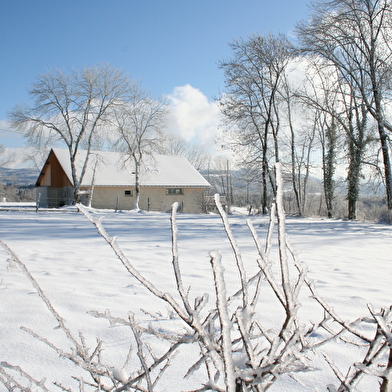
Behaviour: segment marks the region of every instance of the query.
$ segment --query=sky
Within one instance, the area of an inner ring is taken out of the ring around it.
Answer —
[[[56,68],[66,72],[104,62],[129,74],[131,79],[138,79],[153,96],[166,96],[172,108],[172,114],[170,122],[171,131],[179,134],[187,140],[194,140],[200,143],[211,144],[219,126],[219,112],[214,100],[224,90],[224,76],[218,65],[219,61],[229,58],[231,54],[228,44],[235,39],[245,39],[253,34],[284,33],[290,36],[296,24],[309,16],[309,0],[181,0],[70,0],[66,1],[40,0],[0,0],[0,144],[8,148],[22,147],[26,140],[9,130],[6,120],[8,111],[18,104],[29,104],[28,89],[38,76]]]

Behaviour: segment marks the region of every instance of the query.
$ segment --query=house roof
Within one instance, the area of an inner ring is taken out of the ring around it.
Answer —
[[[154,155],[151,157],[147,157],[140,170],[140,185],[146,187],[210,187],[210,185],[206,180],[191,164],[185,157],[170,155]],[[91,151],[87,169],[83,178],[81,186],[91,186],[92,182],[96,186],[131,186],[135,184],[134,166],[130,160],[126,161],[123,154],[117,152],[99,151]],[[52,150],[69,179],[72,184],[72,179],[70,159],[68,149],[54,148]],[[79,150],[76,161],[76,168],[78,175],[80,174],[87,152],[84,150]]]

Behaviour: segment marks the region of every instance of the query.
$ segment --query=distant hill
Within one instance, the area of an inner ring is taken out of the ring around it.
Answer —
[[[39,174],[38,170],[31,168],[12,169],[0,167],[0,183],[5,184],[10,184],[16,186],[24,186],[35,185]]]

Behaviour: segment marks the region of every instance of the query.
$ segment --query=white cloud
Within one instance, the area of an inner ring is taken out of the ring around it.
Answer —
[[[179,135],[188,141],[196,142],[211,148],[214,146],[214,141],[219,134],[220,112],[217,103],[209,100],[201,91],[188,84],[183,86],[175,88],[171,94],[167,96],[169,102],[170,112],[168,119],[168,131]]]

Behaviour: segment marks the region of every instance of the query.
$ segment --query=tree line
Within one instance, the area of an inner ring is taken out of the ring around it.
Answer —
[[[218,101],[223,117],[224,138],[219,142],[232,150],[242,169],[248,186],[253,183],[260,184],[259,210],[265,214],[276,191],[273,169],[276,162],[281,162],[295,201],[295,213],[302,215],[307,214],[310,179],[317,165],[321,166],[323,197],[328,217],[334,216],[334,201],[336,197],[336,171],[343,166],[347,173],[346,179],[347,217],[356,220],[361,180],[364,176],[373,176],[383,184],[387,210],[392,212],[392,173],[390,136],[392,125],[389,119],[392,85],[391,58],[392,6],[389,0],[333,0],[312,3],[310,18],[298,24],[293,39],[281,34],[256,35],[230,42],[231,58],[220,61],[219,66],[224,73],[225,88]],[[182,154],[188,156],[197,169],[211,167],[211,158],[206,150],[199,146],[189,145],[181,138],[163,132],[168,106],[164,99],[152,97],[139,82],[130,80],[128,75],[104,63],[97,66],[67,73],[57,70],[39,76],[29,91],[33,106],[16,106],[9,113],[10,125],[16,130],[24,134],[30,144],[41,149],[59,141],[69,149],[76,204],[80,199],[80,186],[93,149],[112,149],[123,152],[125,160],[131,160],[135,168],[135,208],[138,208],[140,189],[139,171],[145,156],[154,152]],[[76,159],[81,148],[88,151],[80,174],[76,169]],[[228,180],[225,189],[230,193]]]
[[[389,120],[391,91],[391,62],[392,4],[386,0],[335,0],[312,3],[311,7],[312,13],[309,19],[296,25],[296,34],[293,40],[284,35],[255,35],[245,40],[236,40],[231,43],[232,58],[220,62],[220,68],[224,71],[226,88],[220,99],[220,103],[226,126],[226,144],[241,157],[243,166],[251,172],[258,173],[262,186],[261,199],[262,211],[266,210],[275,192],[275,180],[271,169],[275,162],[281,162],[290,180],[296,203],[296,211],[300,216],[306,211],[309,179],[312,167],[317,162],[321,162],[323,191],[328,217],[333,217],[333,202],[335,198],[335,177],[338,166],[344,165],[347,172],[347,218],[356,220],[361,178],[368,172],[375,174],[383,183],[388,212],[392,211],[392,179],[390,134],[392,126]]]

